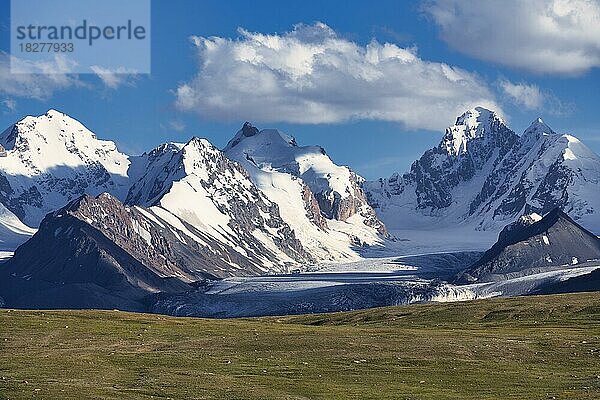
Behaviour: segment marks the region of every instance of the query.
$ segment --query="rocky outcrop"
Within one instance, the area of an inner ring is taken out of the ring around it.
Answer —
[[[306,212],[309,219],[312,222],[318,227],[323,230],[327,230],[328,227],[326,218],[323,217],[319,204],[309,187],[306,184],[302,183],[302,199],[305,205]]]

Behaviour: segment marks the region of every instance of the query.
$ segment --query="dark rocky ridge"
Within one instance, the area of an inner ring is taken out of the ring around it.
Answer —
[[[461,283],[495,281],[524,275],[552,270],[558,267],[566,267],[600,259],[600,240],[593,234],[573,221],[569,216],[557,208],[550,212],[540,220],[536,222],[521,220],[509,225],[502,230],[496,243],[476,262],[458,275],[456,282]]]
[[[144,299],[150,294],[156,292],[173,293],[192,289],[192,285],[182,279],[165,274],[161,274],[145,265],[134,255],[118,245],[100,230],[83,220],[73,211],[77,205],[73,203],[66,209],[50,214],[43,220],[37,233],[28,241],[17,249],[13,257],[0,268],[2,295],[7,307],[44,308],[52,307],[63,308],[115,308],[133,311],[145,311]]]

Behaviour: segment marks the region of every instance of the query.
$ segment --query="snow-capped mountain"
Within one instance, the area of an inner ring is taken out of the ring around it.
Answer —
[[[127,193],[129,183],[128,170],[131,163],[128,156],[118,151],[113,142],[98,140],[95,135],[79,122],[60,112],[50,109],[46,114],[35,117],[29,116],[16,123],[0,134],[0,143],[3,148],[0,152],[0,202],[3,206],[0,221],[1,226],[0,233],[1,250],[12,250],[30,237],[46,214],[63,206],[68,202],[86,193],[96,195],[106,191],[122,197]]]
[[[215,242],[227,249],[222,255],[232,269],[243,275],[250,273],[284,272],[288,266],[314,261],[313,257],[307,253],[291,228],[281,217],[278,206],[258,190],[240,164],[225,157],[223,153],[204,139],[194,138],[185,144],[170,144],[162,145],[142,157],[145,163],[145,173],[131,187],[126,199],[127,204],[143,206],[177,227],[188,226],[202,232],[202,236],[189,235],[203,246],[214,247]]]
[[[47,213],[55,210],[85,193],[95,195],[105,192],[110,192],[119,197],[123,197],[127,192],[129,185],[128,171],[130,164],[129,156],[119,152],[114,142],[98,140],[94,134],[73,118],[54,110],[49,110],[46,114],[36,117],[26,117],[3,132],[0,136],[0,143],[6,151],[6,155],[0,158],[0,201],[24,223],[29,226],[36,227]]]
[[[600,232],[600,158],[576,138],[567,134],[557,134],[540,119],[536,119],[524,133],[511,151],[492,175],[487,178],[481,191],[470,205],[470,215],[475,215],[481,227],[486,228],[487,221],[504,224],[520,214],[529,214],[534,212],[543,215],[557,207],[565,211],[579,223],[595,232]]]
[[[422,242],[421,252],[435,249],[449,251],[459,239],[469,251],[489,245],[503,226],[532,211],[541,214],[558,207],[596,235],[600,230],[600,158],[571,135],[559,135],[538,119],[519,137],[494,112],[478,107],[465,113],[446,131],[440,144],[415,161],[408,173],[367,183],[347,167],[335,165],[320,146],[299,146],[293,138],[273,129],[259,130],[247,122],[222,152],[204,139],[192,138],[188,143],[166,143],[140,156],[128,156],[118,151],[114,143],[100,140],[76,120],[53,110],[41,116],[24,118],[0,136],[0,250],[18,250],[0,269],[0,304],[18,307],[84,307],[163,311],[177,314],[190,304],[203,315],[238,307],[238,303],[216,304],[211,301],[233,301],[235,297],[210,297],[211,285],[204,280],[225,277],[225,289],[242,277],[284,272],[311,264],[359,260],[364,244],[383,252],[415,251]],[[315,311],[413,301],[530,293],[562,279],[590,273],[598,267],[585,261],[595,256],[597,239],[557,210],[557,219],[543,232],[503,247],[495,256],[497,271],[469,271],[478,282],[457,287],[429,279],[454,277],[459,268],[423,275],[416,286],[403,281],[390,287],[383,285],[354,286],[339,290],[300,291],[288,303],[271,294],[253,306],[273,310],[272,300],[287,310],[307,310],[304,296],[315,297]],[[512,270],[511,260],[521,258],[539,270],[521,277],[522,269]],[[418,234],[398,241],[386,240],[387,230],[382,220],[395,232]],[[515,278],[497,282],[480,283],[488,273]],[[263,289],[278,290],[269,277],[255,282]],[[522,224],[508,226],[500,238],[512,237]],[[550,268],[564,268],[547,272],[547,255],[553,260]],[[322,285],[319,275],[305,285]]]
[[[578,222],[594,232],[600,232],[600,158],[573,136],[557,134],[537,118],[521,137],[516,135],[496,113],[479,107],[468,111],[457,119],[455,125],[449,127],[439,145],[425,152],[412,166],[408,173],[393,175],[389,178],[364,183],[369,200],[390,230],[413,229],[429,229],[434,225],[440,230],[462,226],[470,230],[497,232],[504,226],[522,215],[535,212],[543,214],[559,206]]]
[[[43,216],[86,194],[94,196],[106,192],[130,207],[138,207],[161,222],[169,232],[184,232],[183,242],[194,241],[201,260],[210,260],[216,267],[211,273],[221,276],[279,272],[316,262],[359,259],[363,245],[387,246],[385,221],[391,229],[426,233],[418,239],[430,245],[447,244],[448,233],[467,242],[463,249],[476,249],[465,228],[481,237],[494,237],[501,228],[525,213],[537,212],[542,214],[558,206],[591,231],[600,231],[600,159],[573,136],[556,134],[539,119],[519,137],[492,111],[476,107],[460,116],[452,127],[448,128],[439,145],[414,162],[409,173],[366,183],[346,166],[337,166],[320,146],[298,146],[294,138],[274,129],[259,130],[247,122],[222,152],[203,139],[194,138],[185,144],[168,143],[140,156],[132,157],[119,152],[113,142],[99,140],[80,123],[64,114],[51,110],[43,116],[24,118],[0,135],[0,184],[0,250],[13,250],[33,234]],[[394,245],[415,248],[414,241],[398,241]],[[440,242],[431,237],[439,232],[446,233]]]
[[[12,251],[31,236],[45,215],[58,209],[85,194],[95,196],[105,192],[128,204],[149,207],[148,213],[158,215],[172,232],[186,232],[184,240],[193,240],[205,263],[209,261],[221,271],[215,275],[223,276],[233,274],[243,275],[286,271],[289,267],[315,260],[296,238],[294,232],[281,218],[277,205],[268,199],[254,186],[247,173],[238,163],[229,160],[206,140],[195,138],[185,144],[167,143],[142,156],[128,156],[118,151],[114,142],[98,140],[94,134],[77,121],[58,111],[50,110],[45,115],[24,118],[0,135],[0,141],[6,152],[0,159],[0,202],[3,206],[0,221],[1,250]]]
[[[361,187],[362,179],[347,167],[335,165],[323,148],[316,146],[299,146],[294,138],[274,129],[260,130],[246,122],[224,149],[226,156],[241,163],[249,173],[255,185],[271,200],[278,204],[282,217],[294,230],[306,249],[320,260],[335,260],[356,258],[357,254],[352,247],[365,244],[371,245],[380,244],[387,233],[385,226],[378,218],[366,199]]]

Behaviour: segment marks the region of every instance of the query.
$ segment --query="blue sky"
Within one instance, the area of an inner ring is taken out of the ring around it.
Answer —
[[[35,98],[12,80],[6,69],[0,69],[0,125],[3,129],[26,115],[42,114],[49,108],[58,109],[81,121],[103,139],[114,140],[125,153],[140,153],[166,141],[185,141],[192,136],[205,137],[222,148],[246,119],[261,128],[276,127],[296,137],[300,144],[321,144],[337,163],[346,164],[370,179],[405,170],[423,151],[439,142],[444,127],[452,124],[460,106],[480,98],[499,106],[512,129],[520,133],[539,115],[556,131],[573,133],[595,151],[600,153],[600,132],[598,121],[598,104],[600,84],[600,36],[593,26],[600,26],[598,1],[575,1],[575,9],[564,10],[554,1],[531,1],[531,7],[520,7],[517,13],[507,1],[502,10],[495,9],[496,2],[477,2],[477,7],[462,8],[465,2],[333,1],[278,2],[272,1],[152,1],[152,74],[104,80],[93,74],[81,74],[69,81],[47,86],[44,96]],[[246,65],[235,58],[241,48],[259,53],[262,63],[249,70],[267,74],[262,87],[253,90],[254,75],[248,80],[250,88],[232,87],[229,76],[244,76]],[[385,43],[393,45],[394,58],[373,66],[360,55],[338,48],[351,45],[364,52],[370,44],[385,58]],[[199,62],[200,49],[189,38],[218,37],[232,41],[215,42],[219,52],[202,55],[214,65],[204,69]],[[9,1],[0,0],[0,51],[9,54]],[[316,45],[326,48],[323,62],[306,71],[294,51],[305,52]],[[287,58],[257,44],[259,33],[280,39]],[[466,76],[465,81],[447,82],[443,64]],[[554,18],[550,27],[535,27],[541,11]],[[352,79],[357,72],[374,77]],[[224,104],[207,103],[207,97],[215,98]],[[292,93],[281,102],[273,98]]]

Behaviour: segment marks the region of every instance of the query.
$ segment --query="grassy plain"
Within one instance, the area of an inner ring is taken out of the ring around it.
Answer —
[[[106,311],[44,311],[0,310],[0,399],[36,398],[53,399],[89,398],[126,399],[168,398],[179,399],[567,399],[600,399],[600,293],[588,293],[486,300],[458,303],[401,306],[342,313],[232,320],[213,320]]]

